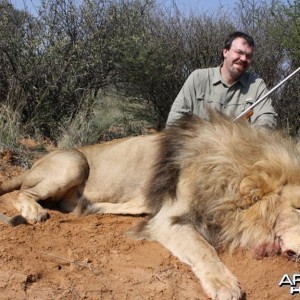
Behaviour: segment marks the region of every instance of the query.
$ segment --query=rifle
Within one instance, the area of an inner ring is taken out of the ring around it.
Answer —
[[[246,116],[246,120],[247,119],[253,114],[252,109],[255,107],[271,94],[273,92],[289,79],[297,73],[300,69],[300,67],[297,69],[288,76],[278,84],[269,91],[263,96],[256,101],[249,107],[234,119],[234,121]]]

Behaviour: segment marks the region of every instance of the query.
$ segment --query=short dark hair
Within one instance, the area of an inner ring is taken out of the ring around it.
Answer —
[[[252,47],[255,47],[254,39],[252,37],[245,33],[239,31],[235,31],[229,35],[225,41],[223,49],[225,49],[229,50],[231,47],[233,40],[237,39],[238,38],[244,38],[242,39],[246,40],[247,44]]]
[[[225,49],[229,50],[231,47],[233,40],[234,40],[238,38],[243,38],[247,43],[250,47],[255,47],[254,39],[249,35],[243,32],[237,31],[235,31],[229,35],[225,41],[223,49],[224,50]],[[223,50],[222,52],[222,57],[224,60],[223,54]]]

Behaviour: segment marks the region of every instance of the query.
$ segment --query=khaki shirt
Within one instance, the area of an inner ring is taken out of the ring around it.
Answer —
[[[268,90],[263,80],[255,75],[247,72],[244,73],[239,80],[230,86],[225,83],[220,72],[220,67],[214,68],[198,69],[191,73],[180,91],[173,104],[167,120],[167,125],[179,118],[185,113],[192,113],[201,117],[207,120],[207,110],[210,108],[218,110],[229,116],[236,117],[251,105],[257,100],[266,94]],[[272,105],[270,97],[265,99],[253,109],[253,114],[248,122],[254,125],[258,125],[272,128],[276,127],[276,114]]]

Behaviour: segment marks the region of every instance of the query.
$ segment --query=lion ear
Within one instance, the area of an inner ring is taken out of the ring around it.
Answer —
[[[240,194],[246,203],[250,205],[262,199],[263,197],[272,192],[279,192],[284,185],[286,181],[286,177],[282,169],[277,167],[273,164],[267,161],[259,161],[252,166],[251,172],[252,174],[246,177],[241,181],[240,186]]]
[[[268,175],[265,173],[258,173],[260,174],[251,175],[246,177],[241,181],[240,186],[240,194],[244,200],[249,205],[250,205],[262,199],[263,196],[270,192],[270,187],[268,184]]]

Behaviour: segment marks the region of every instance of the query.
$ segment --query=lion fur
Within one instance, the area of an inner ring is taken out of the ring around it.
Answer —
[[[232,251],[235,247],[256,248],[263,244],[274,244],[274,226],[281,202],[280,195],[284,186],[288,184],[295,185],[300,185],[300,155],[295,146],[295,142],[289,138],[284,138],[281,133],[264,129],[253,128],[244,121],[234,122],[229,118],[215,112],[210,112],[210,119],[206,121],[194,116],[185,116],[178,122],[166,129],[158,138],[159,156],[155,164],[146,189],[146,202],[155,212],[159,211],[165,201],[170,198],[176,201],[179,185],[185,201],[189,201],[189,212],[184,215],[174,216],[174,223],[189,223],[194,225],[206,239],[216,246],[229,246]],[[147,223],[137,229],[137,235],[143,235],[143,230],[147,231]]]

